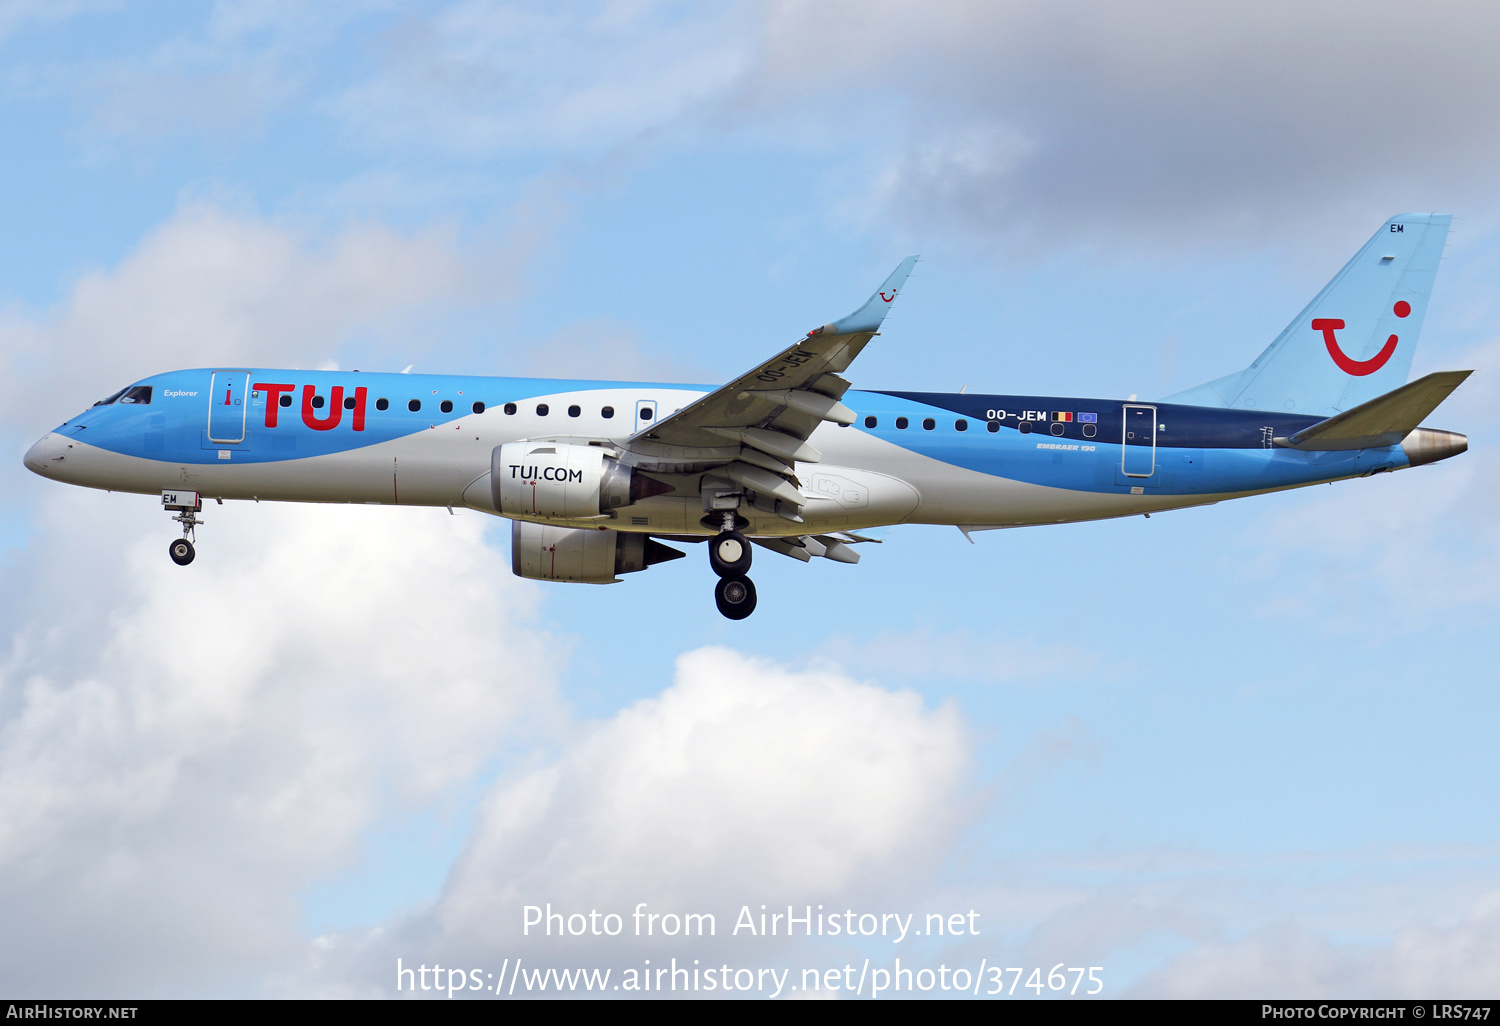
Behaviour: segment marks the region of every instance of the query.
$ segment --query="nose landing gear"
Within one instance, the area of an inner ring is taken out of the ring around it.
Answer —
[[[169,490],[162,493],[162,504],[165,509],[177,512],[171,519],[183,525],[183,537],[171,542],[169,546],[169,555],[175,564],[185,566],[191,563],[195,557],[195,527],[204,522],[195,515],[202,510],[201,496],[195,492],[189,492]]]
[[[723,518],[723,529],[709,544],[709,557],[711,568],[720,578],[715,587],[715,600],[717,608],[727,619],[739,620],[747,617],[755,610],[757,599],[754,583],[746,576],[752,561],[751,543],[735,528],[735,518],[732,511],[725,511]]]

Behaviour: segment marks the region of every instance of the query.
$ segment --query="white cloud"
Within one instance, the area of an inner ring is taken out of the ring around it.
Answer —
[[[594,3],[562,6],[462,2],[448,5],[430,18],[411,18],[386,34],[386,63],[379,71],[327,100],[327,108],[347,122],[360,141],[438,149],[449,154],[575,150],[598,153],[668,125],[719,95],[738,77],[749,59],[750,40],[736,5],[697,6],[647,0],[603,0]]]
[[[502,778],[480,804],[472,833],[439,902],[427,912],[367,935],[325,938],[289,991],[389,995],[396,957],[415,965],[435,959],[494,969],[508,955],[558,955],[557,938],[522,937],[523,905],[551,903],[556,910],[616,912],[627,920],[639,901],[658,912],[711,912],[716,918],[715,937],[696,942],[695,955],[730,947],[745,957],[744,938],[730,937],[741,905],[874,901],[887,912],[899,896],[921,893],[979,804],[972,788],[972,745],[955,707],[926,708],[919,695],[856,682],[835,670],[796,670],[720,648],[705,648],[682,655],[671,687],[602,721],[581,726],[554,759]],[[568,959],[617,967],[657,941],[633,938],[633,926],[615,941],[569,938]]]
[[[356,331],[386,337],[412,327],[416,316],[437,306],[506,299],[518,285],[513,277],[494,279],[515,270],[513,261],[481,271],[449,225],[406,234],[377,223],[354,224],[323,238],[309,226],[277,223],[206,202],[188,202],[112,269],[84,273],[61,309],[41,315],[13,306],[0,321],[0,405],[7,420],[30,425],[34,435],[132,380],[173,368],[220,365],[311,365],[331,359]]]
[[[535,622],[536,588],[511,576],[502,555],[481,539],[485,518],[416,510],[245,503],[210,509],[194,565],[180,569],[165,557],[170,525],[145,498],[74,492],[48,503],[44,530],[31,541],[22,571],[9,577],[11,642],[0,682],[0,916],[28,928],[8,931],[3,942],[6,989],[37,994],[211,992],[233,971],[273,964],[301,946],[295,895],[312,882],[351,865],[362,833],[386,817],[448,801],[527,722],[554,724],[556,645]]]
[[[1500,984],[1500,890],[1481,895],[1459,923],[1449,926],[1426,924],[1402,930],[1393,940],[1374,943],[1339,943],[1290,919],[1235,942],[1205,944],[1187,951],[1142,982],[1138,996],[1178,998],[1315,998],[1488,999]]]
[[[668,905],[721,907],[760,900],[788,901],[864,889],[934,865],[962,819],[970,746],[955,708],[924,709],[920,695],[860,684],[834,671],[793,671],[722,649],[703,649],[681,656],[674,686],[583,732],[551,766],[504,781],[483,803],[469,849],[459,862],[437,914],[446,931],[494,941],[512,938],[521,904],[543,900],[619,905],[647,900]]]
[[[968,866],[975,883],[961,898],[985,908],[987,933],[945,952],[949,965],[986,957],[1005,965],[1092,965],[1104,967],[1104,996],[1164,998],[1269,998],[1481,997],[1494,990],[1496,943],[1500,943],[1494,844],[1480,845],[1405,845],[1361,850],[1228,852],[1160,845],[1116,850],[1076,849],[1023,857],[1002,855],[987,867]]]
[[[169,38],[138,59],[33,74],[69,90],[85,79],[94,135],[108,140],[245,128],[291,106],[334,121],[354,148],[431,161],[660,151],[662,145],[748,131],[763,145],[807,147],[853,162],[867,177],[868,196],[849,207],[884,225],[893,215],[924,234],[942,230],[995,243],[1129,237],[1137,248],[1210,238],[1285,243],[1289,232],[1314,239],[1406,209],[1444,207],[1495,217],[1486,183],[1500,148],[1500,76],[1487,50],[1500,18],[1489,5],[1459,2],[1430,5],[1416,24],[1400,2],[1276,3],[1234,8],[1160,0],[1134,4],[967,0],[690,5],[662,0],[607,0],[567,6],[462,1],[418,10],[359,5],[220,4],[202,25]],[[352,36],[365,45],[371,64],[350,64],[338,45]]]
[[[765,114],[822,109],[847,132],[885,141],[888,163],[878,191],[896,213],[921,226],[936,223],[994,240],[1024,232],[1049,238],[1127,234],[1136,244],[1205,233],[1238,232],[1263,242],[1322,218],[1357,217],[1359,223],[1403,210],[1466,201],[1490,206],[1488,188],[1500,117],[1500,74],[1487,51],[1500,17],[1488,4],[1432,4],[1415,23],[1403,3],[1206,5],[1164,0],[1135,4],[968,0],[923,5],[859,2],[770,5],[757,64],[742,85],[742,95]]]
[[[606,0],[567,6],[461,1],[418,10],[360,3],[308,6],[265,1],[218,4],[205,21],[128,60],[27,71],[26,77],[81,94],[96,139],[148,139],[175,131],[231,137],[290,107],[334,120],[353,147],[431,161],[525,155],[598,155],[747,130],[771,145],[813,148],[852,161],[868,172],[868,200],[850,205],[883,225],[894,215],[925,234],[940,229],[990,241],[1129,237],[1140,246],[1206,238],[1285,242],[1289,231],[1315,238],[1406,209],[1445,206],[1494,218],[1487,182],[1500,148],[1500,77],[1487,47],[1500,22],[1491,5],[1463,2],[1430,4],[1418,21],[1398,2],[1210,6],[1166,0],[1139,3],[960,0],[920,5],[890,1],[692,5],[664,0]],[[374,61],[350,64],[339,45],[358,38]],[[12,20],[39,17],[33,4],[22,4]]]
[[[212,993],[303,948],[298,893],[352,865],[367,832],[403,815],[456,806],[495,754],[542,737],[559,722],[553,678],[565,648],[536,623],[537,587],[514,578],[501,553],[483,543],[488,518],[429,510],[234,503],[208,509],[195,564],[179,569],[163,552],[174,528],[150,498],[97,493],[41,482],[12,461],[1,471],[12,515],[28,515],[36,530],[10,561],[0,604],[0,920],[29,924],[2,943],[7,989],[35,993]],[[405,233],[371,222],[323,234],[310,225],[271,221],[208,202],[188,202],[115,267],[85,274],[58,308],[41,314],[13,306],[0,324],[0,403],[5,431],[28,442],[95,398],[146,374],[183,366],[328,363],[352,337],[395,335],[433,308],[508,296],[516,254],[484,269],[449,227]]]

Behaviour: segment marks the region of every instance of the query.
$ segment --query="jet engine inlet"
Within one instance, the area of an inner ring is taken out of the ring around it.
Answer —
[[[671,492],[671,487],[637,472],[613,458],[601,447],[565,442],[522,442],[501,444],[492,451],[490,486],[495,508],[504,516],[542,517],[569,520],[597,518],[651,496]]]

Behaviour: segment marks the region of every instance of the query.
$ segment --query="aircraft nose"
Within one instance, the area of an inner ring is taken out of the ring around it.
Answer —
[[[58,468],[63,463],[68,445],[67,440],[55,433],[48,433],[28,450],[24,458],[26,467],[36,473],[45,475]]]

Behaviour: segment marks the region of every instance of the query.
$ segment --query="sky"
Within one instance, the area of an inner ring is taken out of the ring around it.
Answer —
[[[0,993],[30,997],[470,997],[542,992],[512,967],[611,970],[610,987],[648,966],[725,966],[730,997],[867,997],[900,958],[921,998],[990,992],[997,966],[1005,1001],[1062,998],[1048,971],[1095,968],[1104,996],[1485,997],[1500,988],[1500,761],[1493,624],[1500,613],[1500,310],[1490,286],[1500,268],[1500,12],[1488,4],[1104,2],[524,2],[0,2],[0,484]],[[173,526],[153,498],[74,489],[30,475],[20,457],[47,430],[138,377],[182,367],[237,365],[721,382],[859,304],[908,252],[923,258],[879,337],[848,372],[858,388],[1159,397],[1245,367],[1389,215],[1430,209],[1456,215],[1412,373],[1477,371],[1427,422],[1469,435],[1470,452],[1431,467],[1143,518],[981,533],[893,526],[856,566],[757,557],[757,613],[732,623],[713,610],[710,568],[690,557],[601,588],[525,581],[510,574],[507,524],[472,511],[243,503],[210,507],[190,569],[166,559]],[[877,917],[885,935],[760,936],[737,921],[762,909]],[[622,916],[619,935],[539,936],[527,908]],[[715,916],[714,937],[636,936],[639,910]],[[400,976],[400,967],[443,965],[440,990]]]

